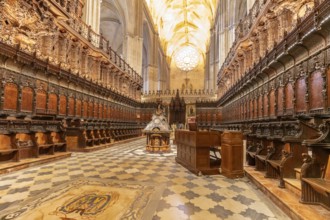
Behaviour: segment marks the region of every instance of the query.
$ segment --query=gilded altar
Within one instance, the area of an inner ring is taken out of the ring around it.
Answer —
[[[160,106],[158,106],[158,108],[153,116],[151,121],[146,127],[143,131],[144,135],[145,133],[147,137],[146,146],[146,151],[151,152],[161,152],[161,153],[170,151],[170,134],[171,132],[170,127],[165,116],[160,108]]]

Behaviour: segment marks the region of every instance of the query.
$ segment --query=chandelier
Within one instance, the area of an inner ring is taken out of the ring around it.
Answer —
[[[200,55],[196,48],[190,46],[186,46],[181,49],[176,53],[175,58],[176,66],[181,70],[187,72],[192,70],[196,68],[199,62],[199,59]]]

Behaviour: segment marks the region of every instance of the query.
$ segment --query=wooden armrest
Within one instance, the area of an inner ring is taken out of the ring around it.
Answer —
[[[0,152],[0,154],[6,154],[18,151],[18,149],[1,149]]]
[[[321,192],[326,192],[324,193],[329,194],[330,192],[330,182],[329,180],[325,180],[321,178],[303,178],[302,180],[306,182],[313,188],[317,191],[323,193]]]
[[[267,160],[268,164],[269,163],[274,167],[279,167],[281,164],[281,160]]]
[[[256,157],[262,161],[265,161],[266,159],[266,155],[256,155]]]

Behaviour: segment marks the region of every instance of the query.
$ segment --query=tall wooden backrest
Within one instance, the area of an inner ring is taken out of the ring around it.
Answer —
[[[59,102],[59,114],[62,115],[66,115],[67,111],[67,100],[66,96],[62,95],[60,95]]]
[[[4,101],[3,110],[12,110],[16,111],[17,109],[18,92],[18,88],[16,84],[12,83],[7,83],[4,87]]]
[[[325,171],[324,175],[324,179],[330,181],[330,156],[329,154],[328,160]]]
[[[296,81],[296,89],[295,87],[296,93],[296,112],[299,113],[306,112],[307,110],[307,106],[305,98],[306,96],[307,89],[306,82],[304,77],[300,78]]]
[[[32,112],[33,110],[33,89],[29,87],[23,87],[22,90],[22,96],[21,107],[21,111],[26,112]]]
[[[51,93],[50,95],[49,93],[48,109],[48,112],[52,114],[57,114],[57,107],[58,101],[58,97],[55,93]]]
[[[316,110],[323,109],[324,107],[324,99],[322,93],[323,95],[323,87],[324,82],[321,71],[317,70],[310,75],[309,92],[309,99],[310,109],[312,110]]]

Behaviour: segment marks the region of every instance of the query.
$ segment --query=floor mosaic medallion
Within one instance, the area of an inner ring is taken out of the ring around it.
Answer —
[[[1,213],[1,220],[19,219],[50,220],[79,220],[77,219],[88,220],[143,219],[151,219],[154,213],[164,188],[164,186],[146,183],[140,184],[136,182],[94,179],[82,179],[73,181],[60,185],[37,196],[21,203],[9,210],[5,210],[5,213]]]

